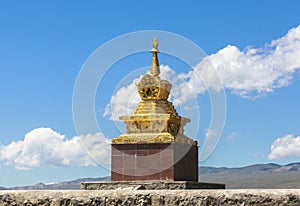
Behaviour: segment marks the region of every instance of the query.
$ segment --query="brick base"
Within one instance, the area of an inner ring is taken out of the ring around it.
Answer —
[[[111,177],[112,181],[125,181],[148,180],[162,180],[185,181],[198,181],[198,148],[196,145],[192,145],[179,143],[154,143],[152,144],[112,144]]]

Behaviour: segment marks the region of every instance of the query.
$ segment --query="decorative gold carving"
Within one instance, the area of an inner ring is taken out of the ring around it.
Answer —
[[[158,51],[158,43],[157,39],[154,39],[152,45],[152,63],[151,74],[146,74],[137,85],[138,92],[142,100],[137,106],[134,112],[131,116],[121,116],[120,119],[126,123],[126,133],[118,137],[112,139],[112,144],[127,144],[150,143],[154,143],[163,142],[161,143],[179,142],[189,144],[197,144],[197,142],[187,137],[183,133],[183,128],[190,120],[190,119],[179,116],[176,111],[172,103],[167,100],[169,96],[172,85],[166,80],[161,80],[159,77],[159,67],[157,55]]]
[[[144,100],[164,100],[168,99],[171,88],[171,84],[166,80],[161,80],[157,78],[152,75],[148,74],[146,74],[137,85],[138,91],[139,94],[143,101]]]

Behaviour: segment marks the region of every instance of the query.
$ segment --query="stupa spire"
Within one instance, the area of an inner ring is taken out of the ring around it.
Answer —
[[[152,59],[151,74],[154,76],[159,76],[160,72],[159,64],[158,60],[158,56],[157,53],[159,53],[158,46],[158,40],[155,38],[154,37],[152,44],[152,50],[151,48],[152,55]]]

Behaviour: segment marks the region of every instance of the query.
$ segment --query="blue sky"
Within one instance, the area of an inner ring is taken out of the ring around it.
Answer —
[[[0,6],[0,152],[0,185],[7,186],[31,184],[39,182],[54,182],[82,177],[108,175],[109,171],[98,166],[86,158],[77,145],[80,140],[87,143],[99,140],[106,146],[103,142],[119,134],[113,121],[103,114],[111,96],[116,95],[116,86],[126,74],[150,65],[151,57],[146,53],[127,57],[113,66],[98,87],[95,103],[96,118],[102,130],[102,134],[77,134],[73,121],[72,106],[73,89],[82,65],[97,48],[114,38],[127,33],[143,30],[159,30],[171,32],[182,36],[196,43],[208,56],[213,63],[220,62],[216,67],[224,84],[226,96],[226,121],[223,133],[217,146],[211,156],[199,164],[214,166],[243,166],[256,163],[273,162],[283,164],[299,160],[300,153],[295,150],[300,146],[299,115],[300,91],[299,59],[299,31],[300,17],[298,1],[229,1],[193,1],[184,4],[171,1],[151,1],[147,2],[133,1],[112,1],[104,3],[93,1],[86,2],[80,1],[29,1],[24,2],[1,1]],[[200,140],[204,141],[210,119],[210,102],[208,93],[198,93],[196,98],[200,106],[201,119],[199,128]],[[181,62],[161,53],[160,62],[178,73],[188,73],[189,68]],[[107,158],[106,149],[100,154],[94,155],[105,162]],[[52,143],[60,148],[54,151]],[[91,146],[91,151],[100,148]],[[61,150],[67,150],[63,155]],[[193,77],[189,76],[187,81]]]

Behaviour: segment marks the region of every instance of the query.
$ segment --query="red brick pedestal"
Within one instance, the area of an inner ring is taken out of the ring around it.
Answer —
[[[184,181],[193,181],[198,182],[198,149],[197,145],[192,145],[174,142],[175,143],[159,143],[137,144],[112,144],[111,181],[125,181],[148,180],[161,180]]]

